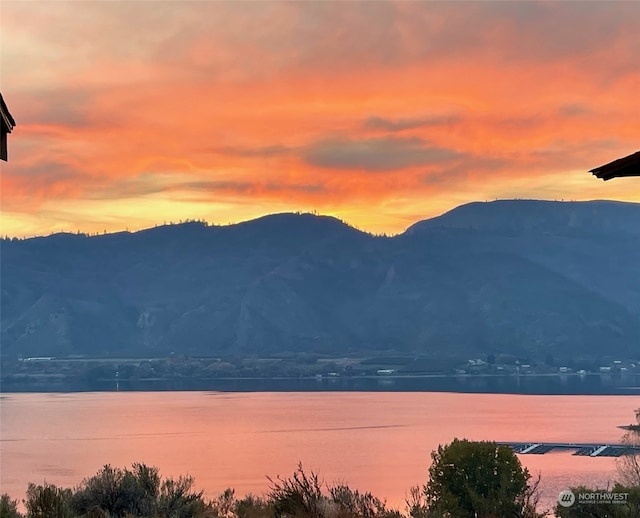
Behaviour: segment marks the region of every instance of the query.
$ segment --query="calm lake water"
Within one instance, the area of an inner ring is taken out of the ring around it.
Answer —
[[[456,437],[476,440],[582,442],[618,442],[623,432],[615,427],[633,422],[633,410],[640,405],[638,398],[626,396],[568,396],[407,392],[97,392],[89,393],[4,393],[0,400],[0,487],[14,498],[23,498],[28,481],[72,486],[98,471],[104,463],[122,467],[138,461],[159,467],[163,475],[193,474],[199,487],[210,497],[232,486],[238,495],[264,493],[268,488],[267,476],[290,476],[300,460],[306,469],[317,471],[326,482],[347,482],[351,487],[369,491],[404,511],[404,498],[410,486],[425,483],[432,450]],[[586,484],[607,487],[616,477],[615,459],[577,457],[565,452],[519,457],[532,474],[542,474],[543,507],[553,507],[558,492],[570,485]]]

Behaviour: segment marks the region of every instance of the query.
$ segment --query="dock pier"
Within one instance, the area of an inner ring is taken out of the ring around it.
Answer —
[[[497,442],[497,446],[505,446],[510,447],[516,454],[544,454],[554,450],[573,450],[573,455],[595,457],[618,457],[625,455],[640,454],[640,445],[618,444],[588,443],[556,443],[534,442]]]

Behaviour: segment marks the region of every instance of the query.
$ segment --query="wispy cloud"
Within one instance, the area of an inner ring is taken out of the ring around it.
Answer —
[[[373,130],[380,130],[388,132],[400,132],[413,129],[452,125],[461,121],[461,116],[453,113],[448,115],[439,115],[428,117],[421,117],[392,119],[388,119],[376,116],[369,117],[364,123],[363,128]]]
[[[215,153],[237,157],[262,158],[267,158],[283,156],[291,153],[293,149],[280,145],[267,145],[269,146],[255,147],[231,147],[213,148],[211,151]]]
[[[328,169],[349,170],[359,170],[376,172],[389,171],[396,171],[407,168],[450,161],[460,157],[460,153],[450,149],[440,148],[429,143],[416,138],[407,139],[393,138],[362,139],[360,140],[340,139],[326,140],[311,145],[303,151],[303,159],[311,165]]]

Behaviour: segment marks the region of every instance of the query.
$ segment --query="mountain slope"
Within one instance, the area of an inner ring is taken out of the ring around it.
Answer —
[[[604,354],[636,357],[640,348],[640,205],[605,202],[563,203],[519,200],[462,206],[440,217],[416,223],[400,236],[385,239],[360,232],[332,218],[295,214],[279,214],[224,228],[195,223],[159,227],[140,232],[89,237],[65,234],[26,240],[2,240],[2,355],[17,356],[84,354],[143,355],[176,352],[211,355],[226,351],[263,354],[284,351],[402,350],[434,356],[465,357],[478,353],[503,352],[540,357],[545,355],[593,357]]]

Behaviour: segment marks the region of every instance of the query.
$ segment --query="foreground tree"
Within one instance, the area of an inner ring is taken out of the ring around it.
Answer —
[[[27,512],[27,518],[72,518],[73,515],[70,504],[72,494],[71,490],[59,488],[52,484],[37,485],[30,483],[27,490],[27,497],[25,501],[25,505]]]
[[[633,487],[640,487],[640,453],[636,452],[620,456],[615,460],[620,482],[626,486]],[[632,446],[640,446],[640,434],[637,432],[629,432],[622,437],[622,443]]]
[[[437,451],[432,452],[432,464],[429,470],[429,481],[424,488],[427,512],[432,515],[460,518],[492,517],[501,518],[525,518],[543,516],[536,512],[538,480],[531,484],[531,477],[527,469],[523,468],[519,460],[510,448],[497,446],[494,442],[476,442],[455,439],[448,445],[439,447]]]
[[[271,487],[268,497],[273,504],[276,518],[284,516],[304,516],[310,518],[322,518],[324,497],[322,491],[322,483],[316,473],[312,472],[308,475],[304,472],[301,462],[297,469],[291,477],[273,479],[268,477]]]
[[[123,516],[127,513],[139,515],[149,515],[156,511],[156,501],[159,493],[160,477],[156,468],[152,468],[142,464],[133,464],[132,470],[116,468],[106,465],[95,475],[84,480],[73,496],[72,501],[72,507],[77,514],[82,515],[92,510],[99,509],[106,512],[111,516],[118,517]]]
[[[161,487],[159,498],[158,511],[158,515],[174,518],[217,518],[216,514],[212,509],[210,504],[204,500],[203,491],[195,491],[195,480],[190,476],[180,476],[177,480],[170,478],[163,481]]]
[[[387,509],[385,502],[377,498],[368,492],[362,493],[343,484],[331,485],[325,485],[312,470],[308,475],[304,470],[301,463],[290,478],[269,478],[271,489],[268,495],[268,502],[275,518],[293,517],[308,518],[403,518],[397,510]],[[322,488],[327,488],[328,495]]]
[[[616,461],[617,468],[621,483],[630,487],[640,487],[640,453],[636,452],[619,457]],[[640,408],[635,411],[636,419],[636,424],[625,427],[628,431],[622,438],[622,443],[632,446],[640,446]]]
[[[22,518],[22,516],[19,512],[17,508],[18,500],[13,500],[5,493],[0,496],[0,518]]]
[[[97,474],[83,481],[71,498],[71,505],[76,515],[85,516],[89,513],[102,513],[110,518],[123,518],[127,516],[146,517],[194,518],[207,518],[216,516],[209,503],[205,501],[202,491],[195,491],[193,478],[189,476],[182,476],[177,479],[162,479],[157,468],[148,466],[144,464],[136,463],[129,469],[114,468],[108,465],[104,466]]]

